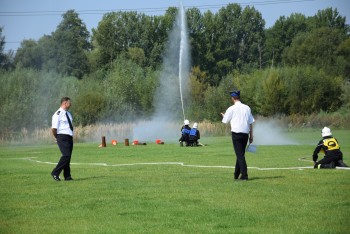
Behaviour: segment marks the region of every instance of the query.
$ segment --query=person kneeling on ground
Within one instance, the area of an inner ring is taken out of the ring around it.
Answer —
[[[337,140],[333,137],[331,131],[328,127],[324,127],[322,130],[322,135],[323,139],[319,141],[319,142],[313,153],[314,168],[318,169],[325,168],[335,168],[336,166],[343,167],[347,167],[347,166],[343,161],[343,155],[341,151],[340,152],[340,147]],[[325,155],[324,158],[319,161],[317,161],[318,157],[318,153],[322,151]]]
[[[189,136],[189,145],[192,146],[198,146],[199,142],[198,141],[200,138],[200,133],[198,129],[197,129],[199,124],[195,123],[194,122],[193,127],[190,131]]]
[[[191,128],[189,126],[189,120],[186,119],[184,122],[184,126],[182,126],[181,131],[182,134],[179,140],[180,144],[180,146],[183,146],[183,142],[185,142],[185,145],[188,146],[189,144],[189,135]]]

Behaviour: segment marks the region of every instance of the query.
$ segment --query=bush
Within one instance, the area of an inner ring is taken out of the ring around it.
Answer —
[[[10,72],[4,72],[0,73],[0,96],[1,100],[0,105],[0,129],[1,137],[15,137],[24,129],[30,131],[37,128],[43,128],[51,126],[51,117],[54,112],[59,106],[60,98],[63,96],[71,96],[74,101],[77,85],[77,79],[70,77],[65,78],[53,73],[40,72],[30,69],[17,69]]]

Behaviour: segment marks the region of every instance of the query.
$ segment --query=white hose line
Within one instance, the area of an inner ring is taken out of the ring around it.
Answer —
[[[178,165],[183,167],[204,168],[216,168],[233,169],[236,167],[232,166],[225,166],[203,165],[196,165],[186,164],[182,162],[159,162],[137,163],[118,164],[98,163],[76,163],[72,162],[69,164],[74,165],[81,165],[94,166],[115,167],[131,166],[148,165]],[[305,166],[303,167],[293,167],[271,168],[249,167],[247,168],[249,169],[253,169],[262,171],[269,170],[296,170],[313,169],[313,166]],[[27,157],[25,158],[2,158],[4,159],[25,160],[42,164],[46,164],[55,165],[58,163],[54,162],[46,162],[34,159],[37,157]],[[336,169],[349,170],[350,170],[350,167],[336,167]],[[301,161],[305,161],[309,162],[311,160],[307,160],[304,158],[300,158],[297,160]]]

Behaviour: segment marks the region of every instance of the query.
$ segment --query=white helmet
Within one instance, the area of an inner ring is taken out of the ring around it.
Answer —
[[[189,125],[190,124],[189,120],[185,119],[187,120],[184,120],[184,125]]]
[[[332,134],[330,128],[326,127],[325,126],[322,130],[322,137],[331,136]]]
[[[193,125],[193,128],[197,128],[198,126],[197,122],[196,124],[195,122]]]

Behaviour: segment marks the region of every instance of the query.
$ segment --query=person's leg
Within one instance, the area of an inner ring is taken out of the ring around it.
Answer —
[[[191,137],[189,137],[189,146],[193,147],[194,143],[193,138]]]
[[[189,137],[189,135],[186,135],[185,138],[185,144],[186,146],[190,146]]]
[[[71,178],[71,174],[70,165],[71,158],[70,157],[66,164],[64,168],[63,169],[63,174],[65,179],[70,178]]]
[[[70,156],[68,161],[63,169],[64,174],[64,178],[66,179],[71,178],[71,171],[70,166],[71,156]],[[69,155],[73,154],[72,153],[73,147],[73,139],[69,139],[68,143],[69,147],[67,150],[68,152],[69,150]]]
[[[238,158],[236,156],[236,162],[234,174],[234,179],[238,179],[241,171],[240,168],[240,166],[238,162]]]
[[[248,179],[247,166],[245,158],[245,149],[247,144],[248,138],[248,134],[236,133],[232,133],[232,139],[234,148],[239,166],[241,177],[240,179]],[[235,172],[235,176],[237,175]]]
[[[336,165],[336,166],[343,167],[348,167],[347,164],[344,163],[343,160],[338,160],[337,164]]]
[[[241,171],[240,169],[240,165],[238,161],[237,152],[236,147],[238,147],[237,144],[237,138],[236,134],[232,132],[232,141],[234,150],[236,157],[236,161],[234,175],[234,179],[238,179],[239,176]]]
[[[323,169],[330,169],[335,168],[337,161],[338,163],[339,157],[335,156],[336,157],[329,156],[325,156],[324,158],[317,162],[314,166],[314,168]]]
[[[179,140],[181,148],[183,146],[184,136],[182,135]]]
[[[62,170],[66,168],[70,161],[73,145],[72,139],[70,142],[69,136],[63,135],[57,135],[57,143],[61,152],[62,155],[58,163],[51,173],[53,175],[59,176]]]
[[[337,161],[335,163],[336,166],[339,167],[349,167],[344,163],[343,158],[343,154],[340,152],[338,156]]]

